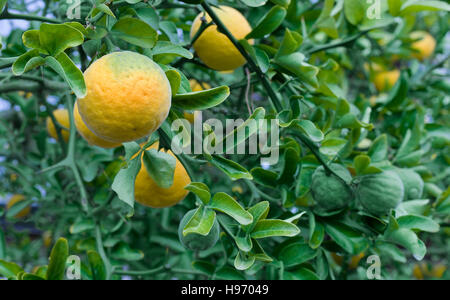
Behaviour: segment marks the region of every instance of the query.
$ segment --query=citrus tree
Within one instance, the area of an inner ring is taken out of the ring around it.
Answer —
[[[0,1],[0,217],[0,277],[11,279],[120,279],[124,277],[147,279],[413,279],[448,278],[450,190],[449,183],[450,159],[448,49],[449,6],[445,1],[405,0],[251,0],[229,1],[207,0],[78,0]]]

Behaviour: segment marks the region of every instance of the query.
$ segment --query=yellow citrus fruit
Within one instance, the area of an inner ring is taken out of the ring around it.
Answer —
[[[171,88],[168,80],[163,70],[148,57],[134,52],[127,51],[111,53],[95,61],[85,72],[84,76],[87,88],[87,95],[83,98],[78,100],[78,109],[84,123],[95,135],[105,140],[116,143],[122,143],[142,138],[155,132],[167,117],[171,106]]]
[[[25,198],[23,195],[17,194],[12,196],[7,204],[6,208],[9,209],[15,204],[17,203],[25,200]],[[27,206],[17,213],[14,217],[17,218],[23,218],[27,216],[31,211],[31,207],[29,206]]]
[[[399,78],[400,76],[400,71],[398,70],[393,70],[391,71],[385,71],[376,73],[376,74],[374,78],[374,84],[375,86],[378,91],[384,91],[389,89],[393,87]]]
[[[189,192],[183,188],[191,182],[190,178],[181,162],[176,158],[176,164],[173,183],[169,188],[162,188],[151,178],[146,169],[143,160],[141,168],[136,178],[135,185],[135,200],[142,205],[157,208],[169,207],[176,204],[185,198],[188,193]],[[146,149],[158,149],[158,142]],[[169,149],[168,153],[175,157],[173,153]]]
[[[203,31],[199,38],[195,42],[193,46],[200,59],[209,67],[214,70],[223,71],[233,70],[245,64],[246,60],[240,53],[226,35],[219,32],[216,25],[211,25]],[[218,8],[214,7],[213,10],[235,38],[238,40],[243,39],[252,29],[245,17],[237,10],[231,7],[225,6],[219,6]],[[192,25],[191,30],[191,38],[193,38],[201,26],[202,21],[202,17],[205,17],[207,23],[211,22],[211,17],[203,12],[197,16]]]
[[[423,280],[424,278],[424,274],[423,274],[421,266],[419,264],[415,264],[413,267],[413,272],[412,270],[413,275],[416,279]]]
[[[414,50],[412,56],[420,60],[423,60],[429,57],[434,52],[436,45],[436,41],[433,36],[432,36],[428,33],[424,31],[415,31],[410,34],[410,38],[417,40],[411,44],[411,49]]]
[[[61,129],[61,134],[65,142],[68,142],[70,134],[69,130],[70,126],[70,122],[69,115],[67,109],[58,109],[52,112],[56,120],[62,128]],[[50,136],[55,139],[57,140],[58,139],[58,135],[56,129],[56,128],[50,117],[47,117],[46,122],[47,130]]]
[[[110,142],[99,137],[94,134],[86,125],[82,119],[79,113],[77,102],[76,102],[74,106],[74,119],[75,125],[80,135],[91,145],[98,146],[104,148],[114,148],[119,146],[122,144],[118,143]]]
[[[52,244],[52,235],[51,231],[45,231],[42,236],[44,246],[47,248],[49,248]]]
[[[447,269],[447,267],[443,264],[438,264],[434,266],[431,273],[433,277],[438,278],[442,278],[442,277]]]

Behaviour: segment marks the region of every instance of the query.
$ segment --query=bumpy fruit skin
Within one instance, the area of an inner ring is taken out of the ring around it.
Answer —
[[[17,194],[12,196],[6,206],[7,211],[9,209],[15,204],[24,200],[25,200],[25,197],[23,195]],[[14,217],[18,219],[26,217],[31,211],[31,207],[29,206],[27,206],[16,214]]]
[[[99,137],[94,134],[86,125],[82,119],[80,114],[79,113],[77,102],[76,102],[74,106],[74,122],[78,132],[90,145],[97,146],[104,148],[115,148],[120,146],[122,144],[118,143],[110,142]]]
[[[385,91],[393,87],[399,78],[400,76],[400,71],[398,70],[394,70],[390,71],[385,71],[376,73],[374,77],[374,81],[373,81],[375,86],[378,91]]]
[[[194,233],[187,234],[186,236],[183,236],[183,230],[186,225],[192,217],[196,211],[195,209],[186,213],[182,219],[179,225],[178,232],[179,239],[183,246],[189,249],[196,251],[200,251],[208,249],[214,246],[217,242],[219,238],[220,230],[219,225],[216,218],[213,226],[208,234],[209,235],[204,236]]]
[[[417,40],[411,44],[411,49],[415,50],[414,51],[412,55],[414,57],[420,60],[423,60],[431,56],[434,51],[436,46],[436,42],[433,36],[432,36],[428,33],[424,31],[415,31],[410,34],[410,38]]]
[[[219,71],[226,71],[233,70],[243,65],[246,61],[227,36],[219,32],[216,25],[211,25],[204,31],[196,41],[193,46],[200,59],[210,68]],[[224,6],[217,8],[212,8],[217,15],[234,37],[238,40],[243,39],[252,29],[245,17],[238,11],[232,7]],[[207,23],[211,22],[211,17],[203,12],[197,16],[192,25],[191,30],[191,38],[193,38],[200,27],[202,22],[201,18],[205,16]]]
[[[183,200],[189,192],[183,188],[191,182],[190,178],[180,161],[176,158],[176,164],[173,182],[172,186],[168,188],[162,188],[151,178],[146,169],[142,159],[142,163],[141,168],[136,178],[135,185],[135,201],[143,205],[154,208],[161,208],[173,206]],[[146,149],[158,149],[158,143],[156,143]],[[169,149],[168,153],[175,157],[173,153]]]
[[[314,172],[312,176],[311,189],[313,198],[317,202],[318,206],[328,211],[331,211],[343,208],[350,202],[353,197],[353,194],[351,189],[346,183],[348,183],[353,179],[350,173],[344,166],[337,164],[333,164],[329,167],[341,177],[345,180],[346,184],[341,180],[332,174],[328,176],[323,166],[318,167]]]
[[[87,96],[78,100],[78,106],[79,112],[86,126],[96,135],[105,140],[116,143],[120,143],[137,140],[151,134],[158,129],[167,116],[171,106],[171,88],[168,80],[163,70],[149,58],[143,55],[129,51],[112,53],[102,57],[91,65],[84,74],[87,90]]]
[[[396,173],[392,171],[382,171],[384,172],[362,176],[357,188],[357,198],[366,211],[374,215],[381,216],[387,214],[392,209],[396,208],[397,206],[402,200],[404,196],[404,189],[402,181]]]
[[[62,126],[61,130],[61,134],[65,142],[68,142],[70,134],[69,130],[70,128],[70,123],[69,114],[67,109],[58,109],[52,112],[57,122]],[[58,140],[58,135],[56,129],[56,128],[50,117],[47,117],[46,122],[47,131],[51,137],[57,140]]]
[[[409,200],[420,199],[423,193],[424,183],[420,175],[413,171],[414,170],[397,168],[396,167],[395,171],[400,178],[403,184],[404,188],[404,200]]]

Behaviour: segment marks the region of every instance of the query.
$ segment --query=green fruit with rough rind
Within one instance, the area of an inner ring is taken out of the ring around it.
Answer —
[[[399,176],[393,171],[382,171],[384,172],[362,176],[357,188],[357,198],[365,210],[371,214],[379,216],[387,214],[392,209],[396,208],[397,206],[402,200],[404,196],[404,189],[403,184]]]
[[[183,237],[183,231],[185,227],[192,217],[196,211],[196,209],[188,211],[182,219],[179,225],[178,232],[179,239],[183,246],[189,249],[196,251],[200,251],[208,249],[214,246],[217,242],[219,238],[220,232],[220,228],[216,218],[213,225],[213,226],[208,234],[205,236],[195,233],[190,233]]]
[[[404,188],[404,200],[412,200],[419,199],[422,197],[424,185],[424,181],[422,180],[421,176],[414,171],[410,169],[404,169],[398,168],[394,170],[400,178],[403,184]]]
[[[318,167],[315,171],[312,176],[311,189],[313,197],[318,206],[328,211],[331,211],[343,208],[353,199],[353,193],[349,185],[348,185],[352,179],[350,172],[343,166],[338,164],[332,164],[329,168],[332,170],[344,180],[344,182],[333,174],[327,174],[327,173],[323,166]]]

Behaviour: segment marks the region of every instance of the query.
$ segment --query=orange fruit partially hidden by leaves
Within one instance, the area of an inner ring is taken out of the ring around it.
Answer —
[[[413,52],[412,56],[420,60],[423,60],[431,56],[435,49],[436,45],[436,41],[433,36],[432,36],[428,33],[424,31],[415,31],[410,34],[410,38],[418,41],[416,41],[411,44],[411,49],[415,52]]]
[[[351,269],[356,269],[359,264],[359,263],[361,260],[365,255],[364,251],[359,254],[354,256],[352,256],[350,261],[348,264],[348,268]],[[333,259],[338,265],[342,266],[343,260],[343,256],[340,255],[336,253],[331,253],[331,255]]]
[[[218,31],[217,25],[211,25],[202,32],[200,36],[195,42],[193,46],[200,59],[210,68],[219,71],[228,71],[233,70],[245,64],[246,60],[240,53],[226,35]],[[220,6],[212,8],[222,22],[237,40],[244,39],[247,34],[251,32],[252,28],[244,16],[237,10],[231,7],[225,6]],[[190,34],[192,39],[201,27],[203,17],[207,23],[211,22],[211,17],[203,12],[197,16],[192,25]]]
[[[25,200],[25,196],[18,194],[12,196],[6,206],[7,210],[8,210],[15,204]],[[26,217],[31,211],[31,207],[29,206],[27,206],[17,213],[14,217],[18,219]]]
[[[52,112],[57,122],[61,127],[61,134],[65,142],[68,142],[70,134],[69,130],[70,126],[70,122],[68,110],[66,109],[58,109]],[[58,140],[58,136],[56,128],[50,117],[47,117],[46,122],[47,130],[50,136],[55,139]]]
[[[127,51],[111,53],[95,61],[85,72],[84,77],[87,88],[87,96],[78,100],[78,109],[84,123],[96,136],[113,143],[120,143],[132,141],[145,137],[156,131],[167,117],[171,106],[171,88],[168,80],[163,70],[148,57],[134,52]]]
[[[74,122],[78,132],[90,145],[98,146],[104,148],[115,148],[121,145],[122,144],[118,143],[110,142],[99,137],[94,134],[86,125],[82,119],[79,113],[77,102],[76,102],[74,106]]]
[[[143,205],[155,208],[160,208],[173,206],[183,200],[189,192],[183,188],[192,182],[184,167],[178,159],[176,159],[176,164],[172,186],[165,188],[160,187],[149,175],[142,159],[142,163],[141,168],[136,178],[135,185],[135,201]],[[158,143],[155,143],[147,149],[158,149]],[[174,154],[169,149],[168,153],[176,158]]]
[[[378,91],[385,91],[393,87],[399,78],[400,76],[400,71],[398,70],[394,70],[390,71],[385,71],[377,73],[376,74],[374,78],[374,84],[375,86]]]

